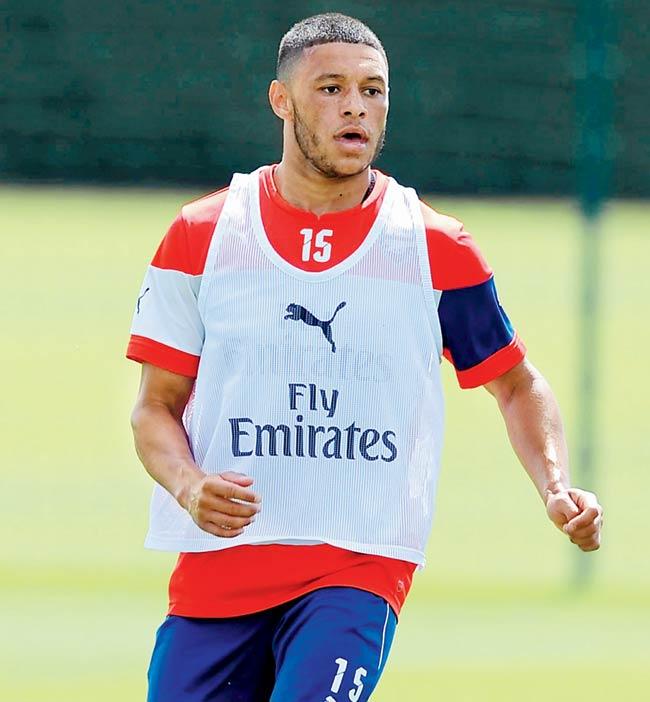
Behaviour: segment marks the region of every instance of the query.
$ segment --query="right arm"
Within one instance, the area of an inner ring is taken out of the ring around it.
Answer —
[[[195,380],[143,362],[140,389],[131,419],[137,453],[147,472],[174,497],[182,508],[188,511],[195,523],[203,530],[216,536],[230,538],[237,536],[253,521],[260,508],[260,497],[250,489],[252,478],[233,472],[226,472],[216,475],[206,475],[194,461],[181,419]]]

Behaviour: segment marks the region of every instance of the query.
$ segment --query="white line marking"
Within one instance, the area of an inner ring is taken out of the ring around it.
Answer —
[[[386,614],[382,634],[382,639],[380,653],[379,657],[378,670],[380,670],[382,662],[385,642],[385,636],[386,630],[389,614],[390,609],[388,603],[386,603]]]

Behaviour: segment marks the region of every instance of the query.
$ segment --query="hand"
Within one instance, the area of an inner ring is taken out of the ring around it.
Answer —
[[[570,540],[584,552],[597,550],[600,546],[601,531],[603,520],[603,511],[595,494],[576,488],[571,488],[549,495],[546,502],[547,513],[552,522],[568,536]]]
[[[233,538],[243,533],[245,527],[251,524],[261,508],[259,495],[249,489],[253,482],[252,478],[239,473],[229,471],[216,475],[204,475],[190,490],[186,509],[196,524],[205,531],[218,537]]]

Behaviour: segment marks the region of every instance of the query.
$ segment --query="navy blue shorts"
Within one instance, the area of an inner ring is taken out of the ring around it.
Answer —
[[[385,600],[366,591],[343,587],[331,587],[318,590],[269,610],[239,617],[206,619],[168,616],[158,631],[148,675],[149,683],[148,702],[366,702],[375,687],[384,667],[396,628],[396,616]]]

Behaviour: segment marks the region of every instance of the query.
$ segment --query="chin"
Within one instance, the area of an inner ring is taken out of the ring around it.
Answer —
[[[372,163],[359,160],[346,159],[345,160],[334,164],[336,172],[342,177],[351,177],[359,174],[366,170]]]

